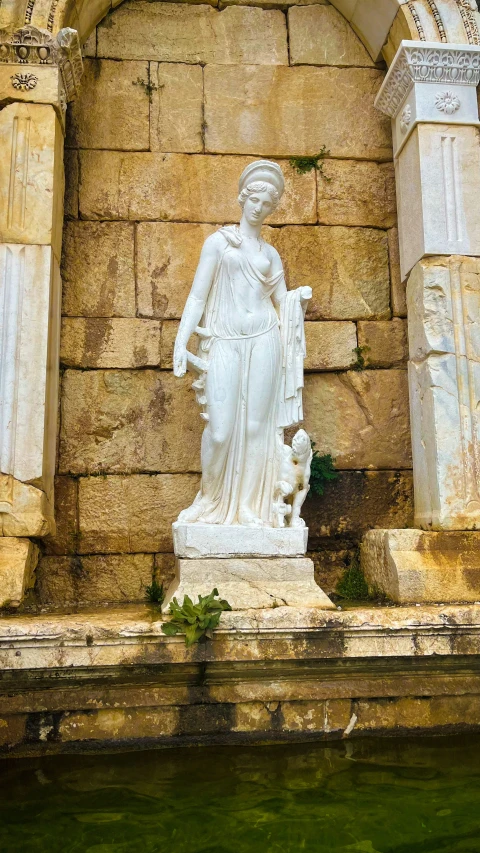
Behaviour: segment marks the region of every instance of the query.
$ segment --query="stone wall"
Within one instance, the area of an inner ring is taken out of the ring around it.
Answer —
[[[104,19],[85,45],[85,72],[81,97],[70,107],[66,157],[67,179],[63,269],[63,309],[60,431],[56,491],[57,534],[49,540],[37,572],[36,598],[43,604],[139,600],[153,573],[168,582],[173,566],[170,524],[192,499],[198,487],[201,422],[190,386],[191,376],[177,381],[171,371],[172,344],[203,241],[219,224],[238,221],[237,180],[244,166],[257,156],[277,159],[286,174],[286,194],[264,234],[282,254],[289,286],[311,285],[314,291],[307,322],[305,425],[321,453],[331,453],[341,474],[322,498],[308,498],[306,511],[320,582],[330,591],[364,531],[371,527],[405,527],[412,521],[412,485],[406,366],[406,304],[399,273],[394,182],[389,121],[372,106],[384,76],[342,16],[327,2],[292,5],[285,11],[241,4],[219,10],[212,5],[127,0]],[[298,174],[289,163],[290,156],[317,155],[324,144],[330,152],[323,173]],[[365,347],[366,370],[353,370],[356,346]]]

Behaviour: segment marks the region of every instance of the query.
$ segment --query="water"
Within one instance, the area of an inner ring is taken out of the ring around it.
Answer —
[[[327,853],[334,851],[352,853],[480,853],[480,735],[453,738],[391,739],[344,741],[339,743],[165,750],[108,755],[68,756],[0,762],[0,853],[157,853]]]

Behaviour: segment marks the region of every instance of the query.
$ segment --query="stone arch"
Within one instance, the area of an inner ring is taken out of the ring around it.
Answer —
[[[389,65],[403,39],[438,42],[480,44],[479,26],[480,18],[475,0],[332,0],[332,4],[342,13],[375,59],[383,55]],[[14,0],[6,0],[0,9],[0,28],[11,30],[29,24],[47,30],[55,35],[62,27],[70,27],[77,30],[82,43],[86,40],[96,25],[113,9],[120,4],[114,0]]]

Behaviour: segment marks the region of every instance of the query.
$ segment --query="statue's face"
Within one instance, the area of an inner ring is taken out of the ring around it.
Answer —
[[[252,194],[245,200],[243,211],[245,218],[250,225],[255,225],[262,224],[267,217],[272,213],[274,206],[273,201],[268,191],[260,191]]]

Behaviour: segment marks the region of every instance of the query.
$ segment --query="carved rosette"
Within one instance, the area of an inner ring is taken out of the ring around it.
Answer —
[[[56,66],[60,70],[64,92],[64,99],[65,103],[74,99],[78,91],[83,70],[81,51],[77,31],[70,28],[61,29],[55,38],[48,32],[32,26],[28,25],[12,33],[0,29],[0,66],[4,64],[32,66]],[[38,79],[35,74],[18,72],[11,77],[13,90],[25,90],[34,88]]]

